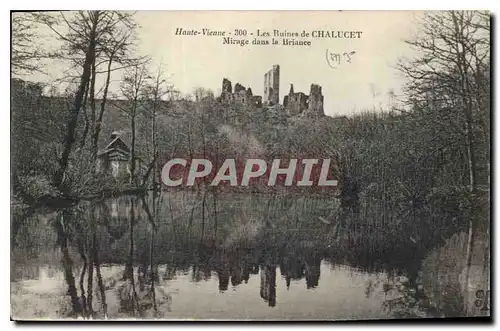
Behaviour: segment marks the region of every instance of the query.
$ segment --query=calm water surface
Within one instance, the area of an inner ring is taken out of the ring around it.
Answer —
[[[161,279],[157,286],[168,298],[159,308],[163,318],[182,319],[353,319],[368,319],[387,318],[391,316],[384,304],[390,294],[386,294],[380,284],[387,279],[387,274],[360,272],[350,267],[322,262],[319,269],[320,279],[317,286],[308,288],[306,278],[287,282],[286,277],[281,275],[279,267],[276,268],[275,297],[264,294],[274,285],[267,282],[265,271],[261,270],[238,285],[229,284],[226,290],[221,290],[221,280],[215,272],[201,276],[205,279],[197,280],[192,268],[185,272],[178,271],[167,279]],[[59,267],[45,265],[37,267],[18,265],[14,285],[22,288],[27,300],[42,297],[50,304],[54,305],[49,296],[65,296],[67,288],[63,272]],[[129,317],[121,313],[116,293],[108,289],[107,298],[110,316]],[[105,279],[119,278],[124,269],[123,265],[102,266],[102,272]],[[64,308],[64,303],[60,306],[45,307],[49,313],[52,309],[53,318],[62,318],[56,314]],[[159,266],[159,275],[166,275],[167,266]],[[38,318],[38,316],[26,316],[24,312],[18,311],[20,318]],[[29,308],[26,313],[31,313]]]
[[[395,258],[395,265],[372,256],[384,256],[386,248],[378,246],[371,250],[367,249],[370,238],[348,237],[341,245],[330,235],[334,232],[330,227],[319,224],[317,218],[333,207],[328,199],[320,201],[303,199],[263,201],[250,196],[213,199],[204,196],[163,194],[155,203],[149,198],[122,197],[95,203],[85,203],[70,209],[42,212],[18,218],[12,232],[11,283],[11,303],[12,317],[18,319],[54,319],[75,318],[74,304],[92,306],[93,318],[228,319],[282,319],[305,320],[381,319],[399,317],[425,317],[435,315],[429,307],[422,282],[421,255]],[[89,267],[82,272],[85,260],[90,261],[95,250],[97,260],[89,279]]]

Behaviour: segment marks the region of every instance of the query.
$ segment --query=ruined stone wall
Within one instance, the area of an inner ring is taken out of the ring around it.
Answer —
[[[231,81],[226,78],[224,78],[222,84],[222,92],[225,93],[232,93],[232,85]]]
[[[220,98],[221,102],[230,103],[241,104],[247,106],[262,107],[262,96],[253,96],[251,88],[246,88],[242,85],[238,83],[235,84],[233,93],[232,85],[231,81],[225,78],[224,77],[222,84],[222,90]]]
[[[221,93],[220,100],[224,102],[229,103],[233,102],[234,99],[232,94],[232,85],[231,81],[225,78],[224,78],[222,82],[222,89]]]
[[[255,107],[258,108],[262,108],[262,96],[253,96],[252,98],[252,102]]]
[[[299,92],[295,93],[294,91],[293,84],[291,84],[289,94],[284,97],[283,105],[289,115],[294,116],[299,114],[308,108],[308,97],[305,93]]]
[[[227,103],[235,103],[258,108],[265,106],[267,110],[273,109],[277,111],[286,111],[286,114],[293,116],[299,115],[302,116],[311,116],[315,117],[324,115],[324,107],[323,109],[324,97],[322,94],[322,86],[315,84],[311,84],[309,96],[301,92],[294,92],[293,84],[291,84],[289,93],[284,97],[283,104],[281,108],[279,97],[280,73],[280,69],[279,65],[275,65],[264,75],[264,97],[253,95],[251,88],[248,88],[236,82],[233,92],[231,81],[225,78],[223,79],[220,100]]]
[[[245,91],[246,89],[245,87],[238,83],[237,82],[234,88],[234,93],[238,93],[242,91]]]
[[[320,116],[324,115],[324,109],[323,107],[324,97],[322,94],[322,87],[319,85],[315,84],[311,84],[310,92],[309,94],[308,107],[307,109],[304,113],[304,115],[309,116]]]

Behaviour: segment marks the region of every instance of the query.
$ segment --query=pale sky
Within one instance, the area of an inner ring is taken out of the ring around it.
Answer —
[[[251,87],[254,94],[263,95],[264,74],[275,64],[280,64],[280,102],[289,90],[290,83],[294,84],[295,92],[309,93],[310,83],[322,85],[325,99],[325,113],[330,115],[344,114],[380,106],[388,101],[387,92],[392,88],[397,94],[403,79],[393,67],[401,56],[411,55],[409,47],[403,41],[415,32],[415,19],[419,12],[393,11],[325,12],[315,11],[293,12],[289,11],[273,12],[268,11],[226,12],[137,12],[137,21],[142,27],[139,33],[141,51],[166,64],[171,75],[171,82],[184,93],[192,91],[194,87],[206,87],[219,93],[224,76],[232,81],[233,87],[238,82],[246,87]],[[311,47],[293,46],[241,45],[222,45],[222,37],[186,36],[175,36],[175,29],[179,27],[186,29],[198,29],[207,28],[215,30],[232,31],[236,29],[246,29],[249,33],[257,29],[266,30],[310,31],[317,30],[354,30],[363,32],[360,39],[311,39]],[[335,69],[329,68],[326,58],[326,51],[338,53],[355,51],[350,63],[342,63]]]
[[[387,94],[391,89],[398,93],[404,80],[394,67],[400,57],[413,55],[404,41],[412,36],[416,30],[415,18],[422,13],[406,11],[358,11],[354,12],[322,11],[172,11],[138,11],[135,18],[141,27],[138,31],[138,52],[142,55],[151,55],[154,64],[164,63],[172,84],[183,93],[192,93],[197,86],[213,90],[216,94],[220,93],[223,78],[231,79],[233,87],[238,82],[246,87],[250,87],[255,95],[263,95],[264,74],[275,64],[280,64],[280,103],[293,82],[295,92],[303,92],[309,95],[310,83],[322,85],[325,113],[329,115],[345,115],[386,105],[389,99]],[[175,36],[176,28],[200,30],[204,28],[234,33],[234,29],[246,29],[250,43],[258,29],[271,32],[275,29],[282,31],[296,32],[322,30],[363,31],[360,39],[300,38],[295,39],[311,41],[311,46],[223,45],[221,36]],[[326,52],[343,54],[355,51],[350,63],[343,61],[334,69],[327,64]],[[54,68],[54,75],[62,70]],[[116,75],[112,78],[116,82],[120,77]]]

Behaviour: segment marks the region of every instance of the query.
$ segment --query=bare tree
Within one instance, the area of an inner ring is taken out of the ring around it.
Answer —
[[[417,37],[406,42],[419,52],[419,56],[410,62],[400,64],[400,69],[410,78],[406,88],[406,94],[409,102],[413,108],[425,113],[443,130],[448,130],[451,125],[458,136],[457,141],[464,141],[468,163],[469,190],[473,202],[478,192],[478,155],[480,143],[489,140],[489,126],[484,124],[485,118],[489,118],[489,106],[488,102],[490,85],[488,77],[490,57],[490,18],[488,12],[466,11],[449,11],[444,13],[438,12],[426,13],[422,19],[420,33]],[[474,213],[469,217],[467,254],[466,259],[466,286],[468,286],[470,270],[477,226],[477,218]],[[472,209],[476,205],[472,202]]]
[[[400,68],[410,79],[406,89],[408,100],[419,109],[426,109],[432,112],[442,111],[440,115],[444,116],[443,111],[459,111],[460,119],[458,130],[466,140],[469,162],[469,183],[471,192],[475,192],[477,188],[476,157],[474,130],[474,116],[481,111],[485,111],[483,103],[485,90],[489,90],[489,84],[478,85],[473,78],[482,78],[489,67],[489,17],[483,13],[459,11],[452,11],[444,13],[426,13],[422,20],[420,35],[414,39],[407,42],[423,55],[407,63],[401,63]],[[442,118],[442,125],[447,127],[450,123]]]
[[[70,155],[75,140],[78,117],[80,110],[82,106],[87,85],[88,85],[91,77],[92,66],[95,60],[96,54],[96,49],[98,34],[98,25],[102,13],[98,11],[88,13],[89,20],[88,21],[88,37],[85,42],[81,45],[81,49],[85,49],[85,58],[83,64],[83,68],[77,92],[76,92],[74,101],[67,120],[67,127],[63,150],[59,162],[59,168],[55,173],[53,181],[55,186],[61,188],[63,183],[65,173],[67,168]],[[59,33],[54,26],[56,23],[50,16],[44,16],[40,18],[59,35],[63,38],[68,38]],[[68,26],[72,27],[69,23]]]
[[[11,29],[12,33],[11,41],[12,45],[11,58],[11,72],[16,75],[41,71],[41,65],[40,60],[46,57],[46,55],[36,43],[36,39],[39,37],[37,31],[37,21],[33,13],[28,12],[12,13],[11,18],[12,25]]]
[[[137,26],[133,19],[133,13],[124,13],[116,11],[79,11],[72,14],[67,14],[63,12],[44,14],[36,14],[37,21],[46,25],[53,31],[62,45],[59,51],[51,56],[69,62],[71,71],[75,68],[83,68],[85,60],[86,45],[90,44],[90,36],[93,35],[94,55],[90,65],[90,78],[86,83],[82,106],[85,122],[80,147],[84,146],[90,128],[92,132],[91,154],[95,160],[97,153],[97,145],[103,116],[105,109],[112,72],[121,69],[130,65],[130,53],[135,41],[134,31]],[[104,85],[99,91],[103,91],[99,112],[97,112],[97,99],[98,89],[95,85],[99,74],[106,74]],[[71,82],[80,77],[67,73],[64,79]],[[90,114],[87,113],[87,104],[90,108]],[[96,29],[94,33],[90,33],[92,29]]]
[[[99,137],[101,129],[101,125],[107,100],[112,71],[124,68],[134,62],[130,59],[129,51],[134,41],[134,30],[137,26],[132,20],[130,16],[121,14],[116,14],[118,19],[123,27],[108,34],[106,40],[103,40],[102,49],[105,59],[100,63],[106,64],[106,77],[103,89],[102,99],[100,106],[100,110],[95,120],[92,138],[92,156],[94,160],[97,155]],[[114,63],[118,66],[113,68]]]
[[[147,109],[146,114],[150,117],[151,135],[150,139],[151,143],[150,159],[151,160],[143,177],[143,185],[145,185],[152,170],[154,174],[153,179],[153,186],[155,187],[160,181],[160,175],[156,166],[159,155],[158,146],[158,136],[157,119],[164,107],[166,102],[165,97],[169,96],[174,90],[173,86],[169,85],[165,76],[165,70],[161,64],[155,75],[148,81],[144,87],[144,91],[143,95]]]
[[[136,120],[139,113],[140,107],[143,100],[143,90],[147,81],[149,78],[147,67],[147,63],[141,63],[137,62],[135,65],[127,69],[124,74],[120,85],[120,89],[122,100],[115,100],[114,105],[126,114],[130,118],[131,138],[130,177],[130,184],[135,183],[136,177],[136,163],[137,159],[136,150]]]
[[[62,12],[54,13],[32,13],[33,20],[46,26],[54,33],[57,39],[62,45],[59,51],[51,56],[70,62],[70,72],[74,68],[80,68],[81,73],[76,76],[66,75],[70,82],[78,80],[78,86],[73,106],[67,121],[67,133],[64,142],[64,147],[60,159],[60,166],[53,178],[55,186],[61,186],[73,146],[77,138],[78,133],[77,129],[80,110],[83,109],[85,122],[80,147],[84,146],[89,131],[91,131],[91,157],[95,162],[102,119],[105,111],[111,77],[111,73],[131,65],[129,54],[134,43],[134,30],[136,26],[133,20],[133,13],[124,13],[116,11],[79,11],[71,14]],[[98,74],[106,74],[104,86],[99,90],[103,92],[99,112],[97,110],[97,89],[96,82]],[[87,104],[90,108],[90,115],[87,111]],[[100,68],[105,65],[105,69]]]

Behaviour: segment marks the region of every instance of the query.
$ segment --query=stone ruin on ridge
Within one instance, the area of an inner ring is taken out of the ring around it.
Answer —
[[[288,95],[284,96],[282,105],[279,103],[280,97],[280,65],[273,65],[271,69],[264,74],[264,97],[253,94],[251,88],[246,88],[237,82],[233,90],[231,81],[226,78],[223,79],[221,96],[218,98],[222,102],[233,104],[240,104],[244,106],[258,109],[282,111],[291,116],[320,116],[324,115],[324,97],[322,94],[322,86],[315,84],[311,84],[310,91],[308,95],[302,92],[294,92],[294,87],[291,83]]]

